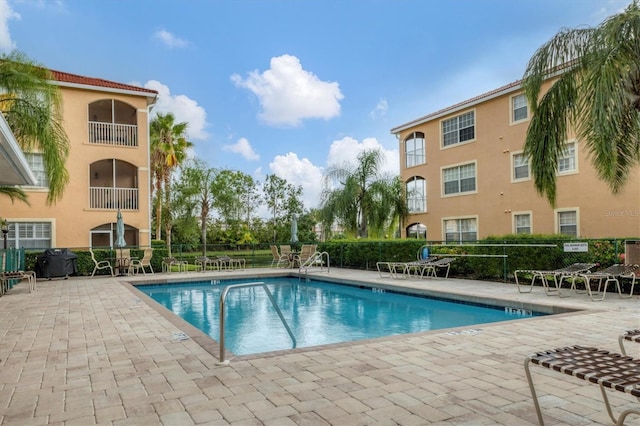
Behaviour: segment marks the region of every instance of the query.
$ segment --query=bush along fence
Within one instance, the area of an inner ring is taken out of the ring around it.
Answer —
[[[614,264],[624,263],[625,240],[639,240],[639,236],[622,239],[579,239],[558,235],[507,235],[466,242],[461,244],[409,239],[375,240],[340,240],[315,243],[319,252],[328,252],[332,267],[368,270],[375,270],[377,261],[403,262],[416,260],[423,247],[427,247],[430,255],[455,257],[456,261],[451,264],[450,277],[509,282],[514,282],[514,271],[520,269],[552,270],[578,262],[595,263],[598,270]],[[198,246],[173,245],[171,249],[172,256],[191,265],[195,265],[195,258],[204,254],[211,257],[222,256],[240,257],[245,259],[247,268],[271,267],[272,257],[269,244],[250,244],[241,246],[216,245]],[[71,248],[77,256],[78,275],[91,275],[94,265],[88,248]],[[170,253],[163,245],[155,244],[151,263],[155,271],[162,271],[162,259]],[[117,249],[93,249],[97,260],[115,260]],[[26,251],[26,269],[34,270],[37,256],[43,251]],[[142,258],[144,247],[131,247],[131,256]]]

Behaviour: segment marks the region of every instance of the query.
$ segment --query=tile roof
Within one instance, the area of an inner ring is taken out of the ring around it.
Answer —
[[[62,83],[69,83],[83,85],[102,87],[123,90],[140,92],[155,95],[159,94],[156,90],[148,89],[139,86],[135,86],[111,81],[102,79],[83,76],[59,71],[54,70],[50,70],[55,80]]]

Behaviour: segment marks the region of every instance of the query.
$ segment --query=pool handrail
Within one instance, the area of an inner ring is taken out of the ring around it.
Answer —
[[[261,282],[253,282],[234,284],[226,286],[222,291],[220,297],[220,320],[219,343],[220,349],[219,364],[228,364],[228,361],[225,361],[225,336],[224,332],[225,318],[225,306],[224,302],[227,294],[232,288],[253,287],[261,286],[265,291],[288,333],[293,342],[294,349],[297,345],[295,337],[269,289],[268,288],[265,282],[259,281]]]

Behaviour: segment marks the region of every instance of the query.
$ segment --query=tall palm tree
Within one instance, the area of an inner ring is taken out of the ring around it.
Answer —
[[[563,152],[569,126],[574,129],[579,140],[583,142],[591,154],[593,164],[600,179],[606,182],[614,193],[619,192],[626,182],[632,169],[640,163],[640,28],[640,9],[638,0],[634,0],[623,12],[612,16],[594,28],[563,29],[548,42],[538,49],[529,62],[523,78],[523,86],[532,110],[532,117],[528,130],[524,151],[531,161],[535,187],[540,194],[545,195],[551,204],[555,204],[556,192],[556,175],[558,160]],[[550,78],[557,78],[547,92],[540,98],[543,83]]]
[[[53,79],[50,71],[32,61],[20,52],[15,51],[8,54],[0,54],[0,109],[23,151],[28,152],[37,151],[42,153],[49,185],[47,203],[52,204],[61,199],[69,178],[65,165],[69,152],[69,140],[62,125],[61,106],[61,99],[58,87],[51,83]]]
[[[174,114],[159,114],[153,118],[150,124],[150,133],[151,143],[150,150],[153,186],[152,191],[152,197],[155,189],[156,225],[156,238],[160,239],[162,227],[162,213],[163,209],[170,214],[170,186],[172,172],[187,158],[187,149],[194,145],[186,139],[187,122],[175,123]],[[170,235],[167,235],[167,245],[170,246]]]
[[[382,174],[381,169],[383,158],[381,150],[364,150],[357,157],[358,165],[346,163],[342,165],[328,168],[325,174],[325,188],[322,194],[322,216],[325,227],[331,226],[334,221],[338,221],[347,231],[363,238],[368,237],[370,225],[376,233],[382,233],[395,216],[407,214],[397,205],[404,204],[403,192],[397,190],[397,184],[393,178]],[[338,183],[340,187],[332,188],[333,183]]]

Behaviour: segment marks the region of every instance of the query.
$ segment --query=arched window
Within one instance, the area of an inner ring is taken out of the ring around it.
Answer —
[[[405,139],[405,159],[406,167],[410,167],[425,163],[425,138],[424,133],[420,132],[414,132]]]
[[[90,230],[90,242],[92,248],[113,248],[116,240],[116,222],[111,223],[105,223]],[[126,224],[126,215],[123,215],[125,222],[125,231],[124,238],[127,246],[139,246],[139,234],[138,229]],[[117,219],[114,213],[114,221]]]
[[[407,181],[406,186],[408,209],[410,213],[418,213],[427,211],[426,188],[426,180],[418,176],[414,176]]]
[[[406,229],[406,234],[407,238],[427,240],[427,228],[424,224],[420,223],[415,223],[410,225]]]

